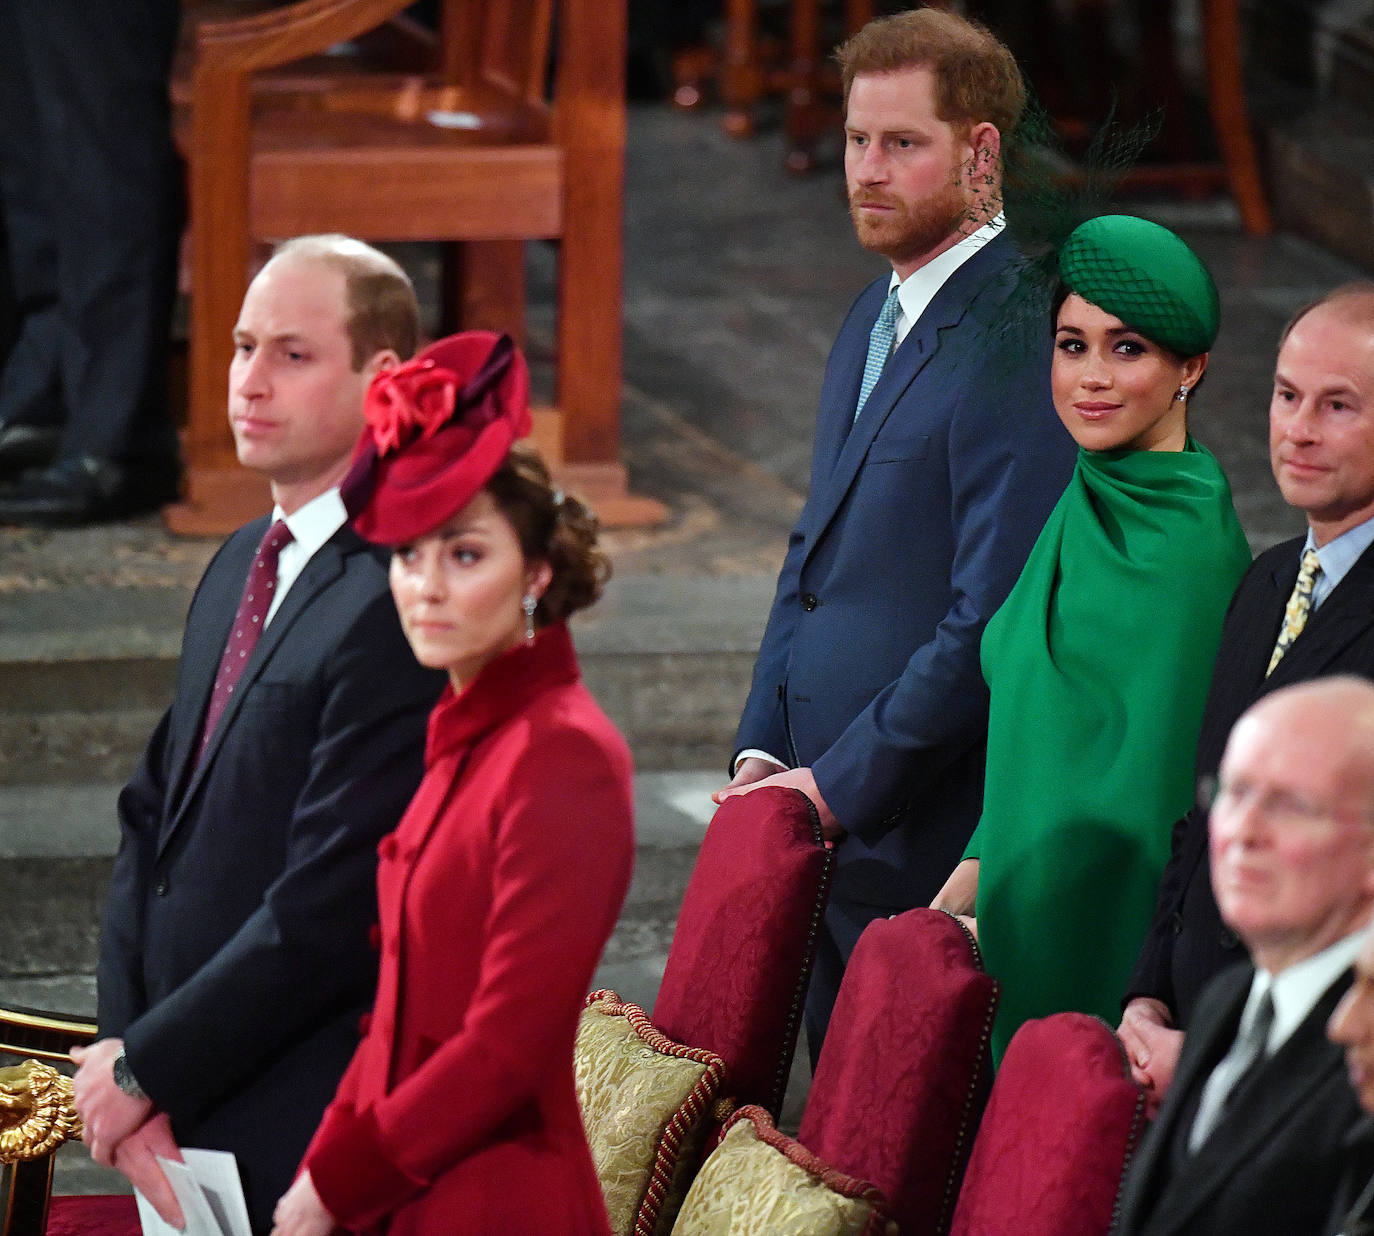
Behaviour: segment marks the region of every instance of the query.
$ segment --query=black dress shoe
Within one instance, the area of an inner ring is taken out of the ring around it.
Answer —
[[[17,423],[0,423],[0,478],[8,479],[17,477],[26,470],[45,467],[53,461],[60,445],[62,434],[58,428]]]
[[[0,487],[0,524],[52,527],[73,526],[127,518],[153,511],[177,498],[178,480],[176,468],[171,465],[134,469],[112,461],[83,456],[26,472],[13,482]]]

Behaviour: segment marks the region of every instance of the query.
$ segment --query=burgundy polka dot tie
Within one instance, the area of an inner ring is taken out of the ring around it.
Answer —
[[[280,550],[294,538],[286,523],[279,520],[272,524],[259,544],[217,673],[204,721],[197,757],[201,756],[230,700],[265,624],[276,588]]]

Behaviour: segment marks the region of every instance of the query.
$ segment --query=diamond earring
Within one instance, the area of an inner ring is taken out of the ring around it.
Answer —
[[[537,600],[531,593],[526,593],[523,598],[521,604],[525,617],[525,638],[527,643],[532,643],[535,637],[534,616],[537,606]]]

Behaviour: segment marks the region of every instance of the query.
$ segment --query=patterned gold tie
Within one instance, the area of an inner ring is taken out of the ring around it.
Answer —
[[[1310,548],[1304,552],[1293,591],[1287,603],[1283,623],[1266,672],[1266,677],[1273,671],[1288,649],[1304,629],[1312,608],[1312,594],[1315,581],[1321,570],[1321,565],[1315,550]]]

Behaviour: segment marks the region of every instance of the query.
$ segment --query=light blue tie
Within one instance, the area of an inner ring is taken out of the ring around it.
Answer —
[[[898,297],[898,286],[894,286],[890,291],[879,315],[870,333],[869,344],[855,414],[857,420],[881,374],[891,352],[895,335],[896,320],[900,311],[900,303]]]

